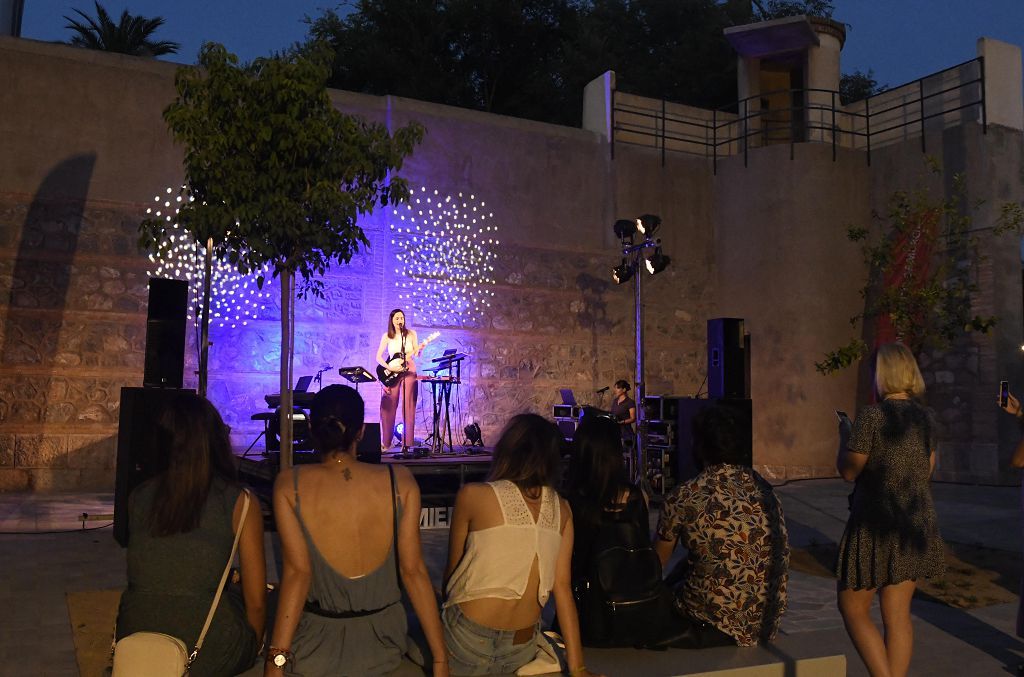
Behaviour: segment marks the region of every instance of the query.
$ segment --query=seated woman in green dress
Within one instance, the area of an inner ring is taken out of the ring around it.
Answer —
[[[193,677],[234,675],[253,666],[264,633],[266,576],[261,512],[251,504],[242,526],[243,488],[238,484],[226,426],[215,408],[204,398],[184,392],[168,405],[158,421],[156,458],[164,459],[166,467],[159,475],[138,486],[129,497],[128,585],[121,598],[117,621],[117,639],[140,631],[157,632],[179,638],[190,650],[198,638],[231,552],[236,530],[242,529],[238,548],[241,567],[241,596],[230,589],[222,596],[202,648],[189,673]]]

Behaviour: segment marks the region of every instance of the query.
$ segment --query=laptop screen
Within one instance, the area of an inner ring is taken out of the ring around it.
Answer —
[[[306,375],[299,378],[297,383],[294,389],[294,392],[307,392],[308,389],[314,377]]]

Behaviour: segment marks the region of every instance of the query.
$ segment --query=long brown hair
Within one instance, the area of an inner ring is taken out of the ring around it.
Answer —
[[[607,417],[586,416],[573,436],[571,464],[566,483],[566,493],[573,504],[574,513],[579,509],[581,515],[574,515],[575,521],[596,524],[603,510],[615,507],[622,491],[631,487],[624,461],[620,425]]]
[[[394,316],[399,313],[405,314],[404,310],[400,308],[395,308],[389,313],[387,332],[388,338],[394,338],[396,334],[393,321]],[[405,327],[403,327],[403,331],[407,331]]]
[[[157,537],[189,532],[197,528],[213,482],[218,479],[230,484],[237,483],[237,469],[233,460],[227,428],[215,407],[207,400],[195,394],[185,392],[172,399],[158,419],[156,436],[158,457],[166,460],[166,468],[155,479],[156,487],[149,518],[150,533]]]
[[[518,414],[511,419],[503,431],[495,447],[488,481],[510,480],[522,489],[533,489],[545,486],[557,489],[561,472],[561,460],[564,440],[557,427],[551,422],[536,414]]]

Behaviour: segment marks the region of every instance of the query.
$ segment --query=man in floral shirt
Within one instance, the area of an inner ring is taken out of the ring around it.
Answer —
[[[664,567],[678,542],[689,551],[683,581],[676,591],[677,610],[694,621],[710,624],[745,647],[773,639],[786,606],[789,548],[781,505],[770,484],[744,462],[750,443],[750,416],[740,408],[719,401],[699,415],[694,424],[694,451],[704,470],[695,478],[682,484],[667,496],[658,521],[656,549]]]

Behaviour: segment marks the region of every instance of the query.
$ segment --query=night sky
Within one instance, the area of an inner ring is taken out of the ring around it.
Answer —
[[[1024,44],[1024,0],[836,0],[835,18],[850,25],[842,62],[844,72],[872,69],[879,83],[895,86],[976,57],[976,38],[991,37],[1019,45]],[[283,49],[306,36],[305,15],[319,16],[323,7],[340,6],[340,2],[328,0],[179,0],[172,2],[153,0],[108,0],[103,4],[115,18],[126,8],[135,14],[164,16],[166,23],[156,37],[183,43],[179,53],[168,60],[192,63],[203,41],[219,41],[245,61]],[[42,40],[68,40],[64,17],[79,7],[91,15],[94,11],[91,0],[26,0],[22,36]]]

